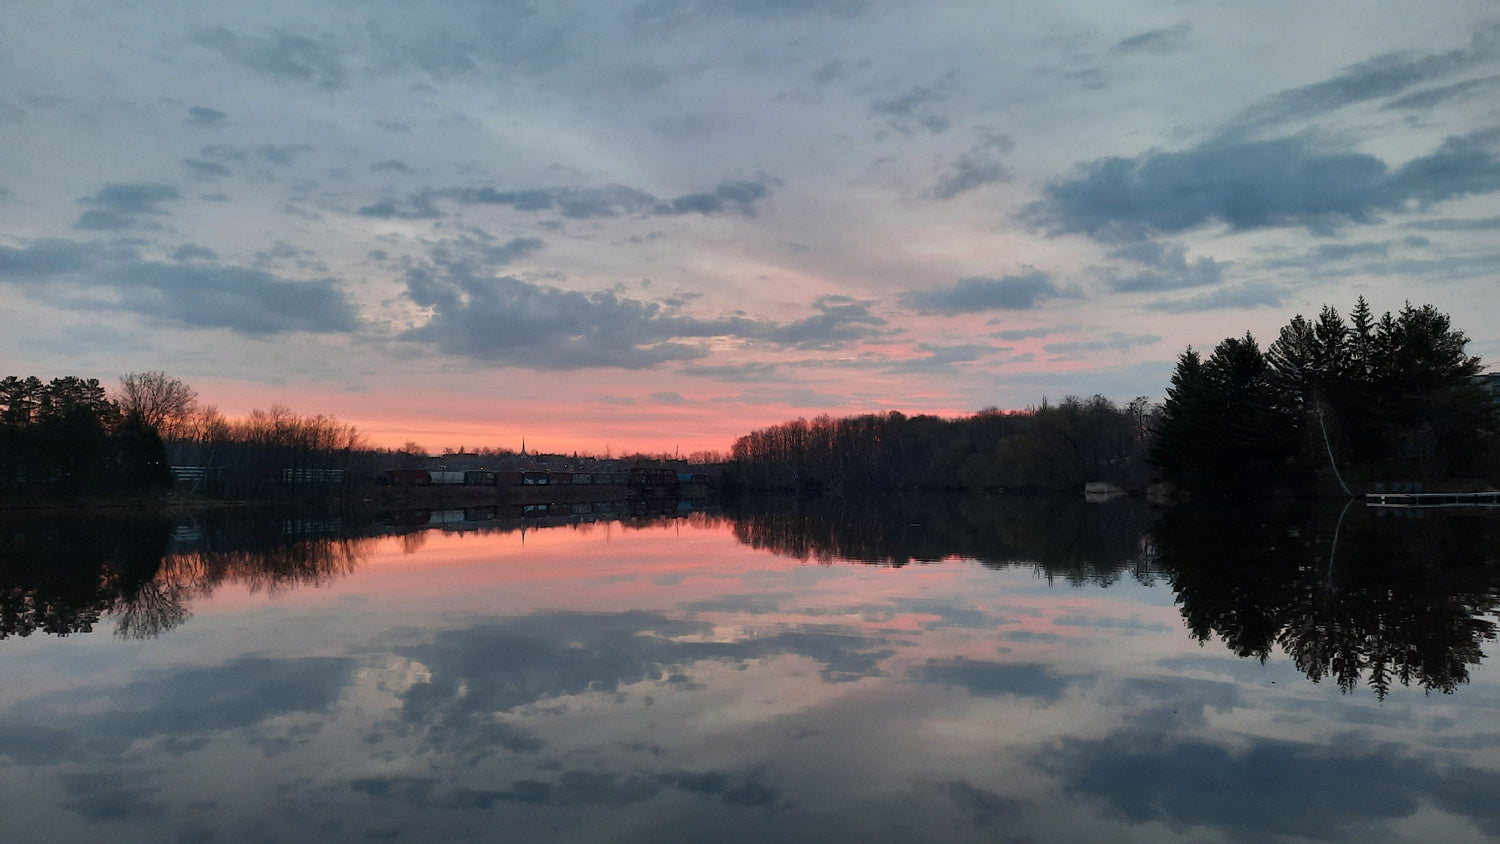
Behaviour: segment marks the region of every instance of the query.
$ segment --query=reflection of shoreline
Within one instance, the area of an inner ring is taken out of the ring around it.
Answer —
[[[1191,635],[1202,643],[1218,637],[1235,654],[1264,661],[1280,649],[1310,681],[1332,680],[1346,693],[1366,684],[1382,699],[1395,683],[1448,693],[1469,681],[1469,670],[1483,659],[1482,643],[1496,639],[1496,625],[1486,617],[1500,608],[1500,518],[1474,510],[1429,514],[1422,518],[1391,518],[1388,513],[1347,507],[1339,515],[1300,508],[1219,509],[1183,507],[1168,511],[1153,532],[1162,568],[1172,586]]]
[[[1151,566],[1149,548],[1142,542],[1154,514],[1137,500],[1120,500],[1101,507],[1073,498],[990,495],[927,495],[905,498],[800,500],[789,498],[760,498],[743,501],[725,511],[739,542],[783,556],[825,563],[847,561],[898,567],[953,558],[974,559],[989,567],[1035,566],[1049,579],[1058,576],[1072,582],[1110,583],[1126,573],[1148,579]]]
[[[303,587],[320,587],[351,574],[368,559],[380,539],[398,536],[410,552],[420,548],[428,531],[498,533],[615,523],[630,529],[701,516],[702,502],[655,499],[613,503],[578,502],[562,505],[489,506],[445,511],[405,511],[379,519],[352,519],[336,512],[215,510],[197,513],[176,524],[162,517],[129,518],[116,514],[67,514],[8,522],[0,528],[0,640],[39,632],[58,636],[89,632],[102,620],[113,619],[117,637],[152,638],[170,631],[190,617],[192,600],[209,597],[226,584],[243,585],[250,593],[276,594]]]

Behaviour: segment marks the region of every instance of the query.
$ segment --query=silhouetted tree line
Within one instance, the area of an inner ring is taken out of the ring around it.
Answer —
[[[1495,471],[1500,420],[1495,400],[1474,376],[1482,372],[1479,358],[1466,354],[1467,337],[1430,305],[1404,307],[1398,314],[1385,313],[1377,321],[1361,296],[1347,323],[1334,308],[1325,306],[1315,321],[1296,316],[1263,353],[1252,335],[1223,340],[1205,360],[1191,347],[1180,356],[1155,428],[1150,460],[1165,478],[1185,488],[1256,489],[1271,485],[1291,488],[1381,480],[1478,478]]]
[[[110,398],[97,380],[65,376],[44,383],[36,377],[9,376],[0,381],[0,496],[15,497],[19,495],[70,498],[88,494],[111,493],[160,489],[171,481],[162,441],[154,425]]]
[[[1310,680],[1330,679],[1347,693],[1366,683],[1382,699],[1396,683],[1449,694],[1469,679],[1469,669],[1482,661],[1484,644],[1497,636],[1492,616],[1500,606],[1500,520],[1474,511],[1440,514],[1417,511],[1426,518],[1374,513],[1356,505],[1343,514],[1304,508],[1181,506],[1170,509],[1153,532],[1158,565],[1176,592],[1182,615],[1193,637],[1205,642],[1217,637],[1235,654],[1264,661],[1280,648]]]
[[[908,417],[898,412],[835,418],[823,414],[810,422],[801,418],[755,431],[735,441],[725,482],[761,489],[828,488],[859,489],[1000,489],[1049,490],[1076,489],[1093,480],[1127,484],[1143,481],[1151,410],[1148,400],[1140,397],[1123,408],[1098,395],[1088,399],[1069,397],[1062,402],[1010,413],[989,409],[967,417],[948,419],[927,415]]]
[[[294,495],[304,491],[336,489],[366,481],[378,465],[399,465],[399,459],[389,458],[382,464],[382,452],[375,451],[354,427],[327,416],[298,414],[278,403],[267,410],[254,409],[246,418],[227,418],[212,407],[197,409],[187,415],[166,443],[174,465],[200,467],[203,471],[196,490],[204,494],[261,498]]]

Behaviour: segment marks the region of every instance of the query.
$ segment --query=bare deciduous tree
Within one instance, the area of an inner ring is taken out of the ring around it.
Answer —
[[[122,411],[128,416],[134,416],[156,429],[165,437],[178,433],[177,429],[187,421],[195,408],[197,396],[196,392],[179,379],[158,371],[128,373],[120,378],[120,395],[118,401]]]

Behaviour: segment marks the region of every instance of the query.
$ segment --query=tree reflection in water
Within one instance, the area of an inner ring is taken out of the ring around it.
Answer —
[[[153,638],[173,629],[190,617],[190,600],[209,595],[226,582],[244,583],[253,591],[273,591],[326,583],[353,571],[368,554],[373,536],[352,535],[341,520],[226,512],[204,515],[177,529],[166,518],[42,517],[0,527],[0,639],[40,632],[61,636],[89,632],[104,616],[115,619],[115,635],[124,638]]]
[[[825,563],[842,560],[897,566],[956,557],[974,559],[990,567],[1032,565],[1046,578],[1107,585],[1127,576],[1146,583],[1162,577],[1172,586],[1190,635],[1202,642],[1218,637],[1236,654],[1265,661],[1279,648],[1315,683],[1330,677],[1346,693],[1366,682],[1382,700],[1395,682],[1448,693],[1468,680],[1470,668],[1483,660],[1482,645],[1496,637],[1496,624],[1486,617],[1500,607],[1500,514],[1475,511],[1383,514],[1357,504],[1344,508],[1291,503],[1258,507],[1185,506],[1155,513],[1130,500],[1091,506],[1080,501],[1033,498],[932,496],[909,500],[851,501],[768,499],[740,503],[727,511],[739,541],[780,554]]]
[[[1290,506],[1254,508],[1179,507],[1167,512],[1153,532],[1160,567],[1172,585],[1191,635],[1203,642],[1216,636],[1238,655],[1265,660],[1279,646],[1314,683],[1329,677],[1348,693],[1365,681],[1382,700],[1394,682],[1449,693],[1468,680],[1470,668],[1483,660],[1482,645],[1496,637],[1496,624],[1487,618],[1500,604],[1500,517],[1475,511],[1380,513],[1356,504],[1345,511]]]
[[[737,538],[743,543],[784,556],[827,563],[846,560],[897,567],[952,558],[975,559],[990,567],[1034,566],[1049,579],[1060,578],[1072,583],[1108,583],[1128,574],[1150,580],[1150,572],[1143,555],[1142,539],[1154,516],[1150,510],[1135,500],[1121,500],[1105,508],[1065,498],[957,495],[925,495],[906,498],[883,497],[871,500],[764,498],[741,501],[725,510]]]
[[[994,568],[1030,566],[1046,579],[1107,586],[1124,578],[1170,584],[1190,635],[1203,643],[1218,637],[1235,654],[1264,661],[1279,649],[1314,683],[1329,677],[1346,693],[1366,684],[1382,699],[1395,683],[1449,693],[1465,682],[1497,630],[1491,616],[1500,606],[1500,515],[1476,511],[1380,515],[1357,504],[1349,508],[1183,506],[1159,514],[1132,500],[1092,506],[1081,501],[993,496],[930,496],[859,501],[768,499],[736,503],[722,516],[695,514],[688,521],[706,527],[727,527],[743,543],[769,552],[827,564],[840,561],[896,566],[964,557]],[[408,552],[419,552],[425,529],[367,523],[356,525],[332,515],[220,512],[177,526],[162,518],[47,518],[0,525],[0,637],[90,632],[103,618],[113,618],[117,637],[148,639],[174,629],[189,617],[191,601],[233,582],[264,593],[325,584],[355,572],[380,536],[400,534]],[[504,532],[521,528],[518,522],[490,522],[476,530]]]

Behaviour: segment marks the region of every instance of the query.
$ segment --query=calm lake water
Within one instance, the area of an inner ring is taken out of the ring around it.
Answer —
[[[1482,841],[1500,836],[1500,683],[1492,662],[1500,576],[1500,520],[1477,514],[1396,519],[1363,510],[1151,513],[1134,505],[964,499],[842,507],[766,503],[726,514],[532,516],[486,512],[409,514],[366,525],[324,516],[207,515],[186,523],[71,518],[0,525],[0,841],[1243,841],[1283,840]]]

